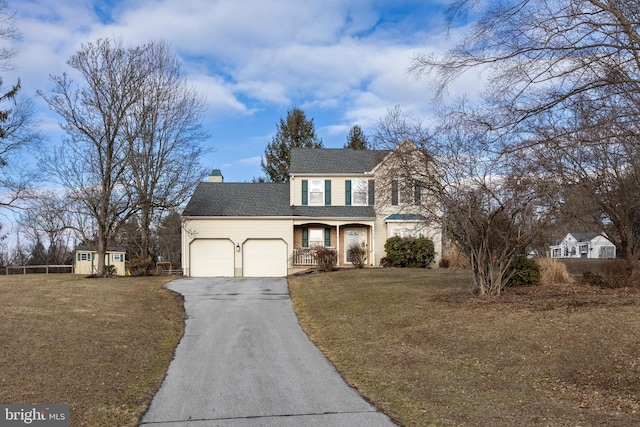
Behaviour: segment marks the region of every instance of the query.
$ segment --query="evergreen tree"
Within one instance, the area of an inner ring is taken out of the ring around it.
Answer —
[[[45,265],[49,263],[47,252],[44,246],[40,240],[38,240],[32,249],[31,254],[27,263],[27,265]]]
[[[352,126],[349,133],[347,138],[347,142],[343,148],[347,148],[365,150],[369,148],[369,144],[367,139],[365,135],[360,126],[356,124]]]
[[[316,135],[313,122],[313,119],[308,120],[304,112],[300,108],[295,108],[287,112],[286,120],[280,119],[278,130],[271,143],[267,146],[264,157],[261,161],[261,166],[270,182],[285,183],[289,181],[289,172],[292,148],[323,148],[322,142]]]

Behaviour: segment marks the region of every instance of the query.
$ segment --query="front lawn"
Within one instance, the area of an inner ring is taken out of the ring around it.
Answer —
[[[71,426],[135,426],[161,383],[183,331],[183,314],[181,297],[161,287],[170,279],[163,277],[87,279],[80,275],[58,274],[0,276],[0,403],[70,404]]]
[[[545,286],[510,289],[501,298],[485,299],[472,298],[468,291],[469,273],[465,271],[408,269],[364,269],[291,277],[289,283],[294,307],[304,329],[350,383],[363,395],[399,423],[406,426],[596,426],[640,426],[640,295],[635,289],[607,290],[579,285]]]

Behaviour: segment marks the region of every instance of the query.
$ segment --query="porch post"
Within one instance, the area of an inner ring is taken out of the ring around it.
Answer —
[[[341,264],[341,252],[340,247],[341,249],[340,242],[340,225],[339,220],[336,224],[336,245],[337,263],[339,267]]]
[[[375,229],[375,221],[374,221],[371,227],[371,250],[369,264],[370,266],[374,266],[376,257],[375,254],[375,250],[376,246],[375,241],[375,234],[376,236]]]

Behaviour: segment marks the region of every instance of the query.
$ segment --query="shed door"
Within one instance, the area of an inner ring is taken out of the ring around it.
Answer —
[[[249,239],[243,245],[243,277],[283,277],[287,275],[288,270],[287,247],[286,243],[280,239]]]
[[[190,243],[190,275],[193,277],[234,277],[234,246],[232,241],[224,239],[197,239]]]

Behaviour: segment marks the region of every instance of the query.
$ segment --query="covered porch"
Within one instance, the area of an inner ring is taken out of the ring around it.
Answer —
[[[319,248],[329,248],[335,250],[337,254],[337,266],[348,266],[352,265],[348,250],[351,246],[356,245],[365,249],[367,266],[373,265],[375,259],[374,228],[374,221],[363,221],[359,222],[330,220],[332,221],[295,221],[294,226],[294,244],[292,260],[293,266],[317,266],[315,255]]]

